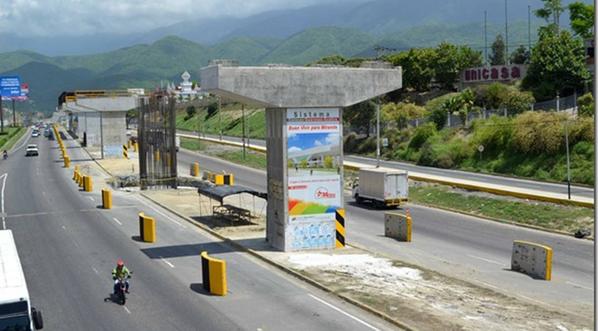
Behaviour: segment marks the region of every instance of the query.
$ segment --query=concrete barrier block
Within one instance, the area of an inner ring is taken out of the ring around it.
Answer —
[[[202,281],[204,289],[212,294],[221,296],[225,296],[227,293],[227,291],[226,261],[209,257],[207,252],[201,252],[202,266]]]
[[[142,212],[138,214],[139,218],[140,238],[143,242],[154,243],[156,240],[156,228],[155,219],[147,216]]]
[[[547,280],[551,280],[552,262],[553,251],[551,247],[535,243],[517,240],[513,242],[511,266],[512,270],[527,274],[534,278]]]
[[[385,236],[387,237],[394,238],[400,241],[411,242],[412,232],[412,220],[410,216],[396,213],[385,213]]]

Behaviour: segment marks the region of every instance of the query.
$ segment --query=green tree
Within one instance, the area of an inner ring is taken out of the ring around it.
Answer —
[[[211,102],[207,107],[207,113],[205,118],[206,120],[210,118],[215,115],[218,111],[218,103],[216,102]]]
[[[353,127],[361,130],[366,132],[368,138],[370,134],[370,130],[369,130],[371,123],[375,117],[376,113],[376,104],[372,101],[369,100],[364,102],[345,108],[343,114],[343,118],[346,123]]]
[[[414,48],[414,49],[389,56],[387,60],[396,66],[401,66],[403,71],[403,83],[404,87],[411,88],[417,91],[425,91],[429,90],[430,83],[435,74],[433,66],[436,59],[436,53],[434,49],[428,48]]]
[[[501,34],[498,34],[495,40],[491,46],[490,63],[492,65],[503,65],[506,63],[505,52],[505,43],[503,38]]]
[[[424,117],[427,112],[425,108],[417,105],[413,103],[400,103],[396,104],[391,102],[383,106],[381,110],[381,114],[386,121],[392,121],[396,122],[398,128],[401,129],[407,127],[408,121]]]
[[[529,68],[527,74],[522,83],[522,87],[532,91],[536,100],[546,100],[554,97],[558,91],[561,95],[568,95],[574,91],[583,88],[584,84],[590,79],[590,75],[585,65],[585,50],[581,41],[575,38],[567,31],[557,31],[554,29],[543,29],[539,31],[539,40],[533,50]]]
[[[570,20],[571,28],[575,33],[577,35],[585,39],[589,39],[593,37],[594,19],[594,5],[588,4],[581,2],[573,2],[568,7],[570,14]]]
[[[543,8],[541,8],[535,11],[535,15],[540,18],[543,18],[548,23],[557,27],[559,26],[560,15],[565,9],[562,5],[562,0],[541,0],[544,4]]]
[[[529,92],[521,92],[515,89],[513,89],[507,93],[506,97],[503,101],[503,105],[507,108],[509,115],[524,113],[523,112],[530,110],[531,106],[535,101],[533,95]]]
[[[461,71],[466,68],[480,66],[482,63],[482,59],[481,52],[474,50],[467,46],[458,46],[444,42],[436,48],[436,60],[434,64],[435,77],[437,82],[445,89],[449,90],[453,90],[457,79]]]
[[[514,64],[528,64],[530,59],[530,55],[528,50],[522,45],[521,45],[511,54],[510,58],[510,62]]]
[[[587,93],[582,96],[579,97],[577,101],[578,107],[578,111],[579,115],[586,117],[590,116],[594,116],[595,112],[594,98],[593,97],[591,93]]]
[[[314,62],[313,64],[322,65],[345,65],[347,59],[340,55],[333,55],[331,56],[324,57]]]
[[[324,158],[323,162],[324,164],[324,168],[331,169],[334,167],[333,157],[329,155],[326,155]]]

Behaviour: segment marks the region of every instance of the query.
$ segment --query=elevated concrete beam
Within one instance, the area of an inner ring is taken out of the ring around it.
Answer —
[[[75,102],[77,106],[92,109],[96,111],[127,111],[137,107],[137,98],[133,96],[117,96],[113,97],[103,97],[83,98],[79,97]]]
[[[230,67],[218,65],[201,68],[201,87],[211,93],[249,104],[253,104],[269,108],[347,107],[396,90],[402,88],[402,73],[401,68],[390,69],[372,68],[332,68],[310,67]]]

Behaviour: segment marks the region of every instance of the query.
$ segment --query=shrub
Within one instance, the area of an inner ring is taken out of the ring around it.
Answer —
[[[485,153],[491,153],[493,154],[498,153],[509,147],[511,141],[511,137],[513,133],[513,127],[512,120],[509,118],[496,116],[492,116],[491,119],[474,121],[473,126],[473,135],[472,142],[475,147],[483,145],[485,149]]]
[[[577,99],[578,106],[580,116],[593,116],[595,113],[594,99],[591,93],[587,93]]]
[[[435,136],[438,132],[434,123],[427,123],[417,128],[416,128],[412,138],[408,146],[411,149],[417,149],[424,145],[431,137]]]
[[[526,112],[514,118],[513,145],[518,151],[525,153],[532,153],[538,155],[543,153],[550,155],[556,153],[564,145],[563,127],[563,123],[567,115],[560,113],[536,112]]]

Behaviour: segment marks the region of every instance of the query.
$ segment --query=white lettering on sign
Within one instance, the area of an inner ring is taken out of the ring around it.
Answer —
[[[290,122],[339,122],[339,108],[315,108],[313,109],[288,109],[287,114],[287,121]]]
[[[473,68],[466,69],[462,72],[461,77],[463,83],[489,82],[496,81],[512,81],[524,78],[527,71],[527,65],[499,65],[497,66],[493,66]]]

